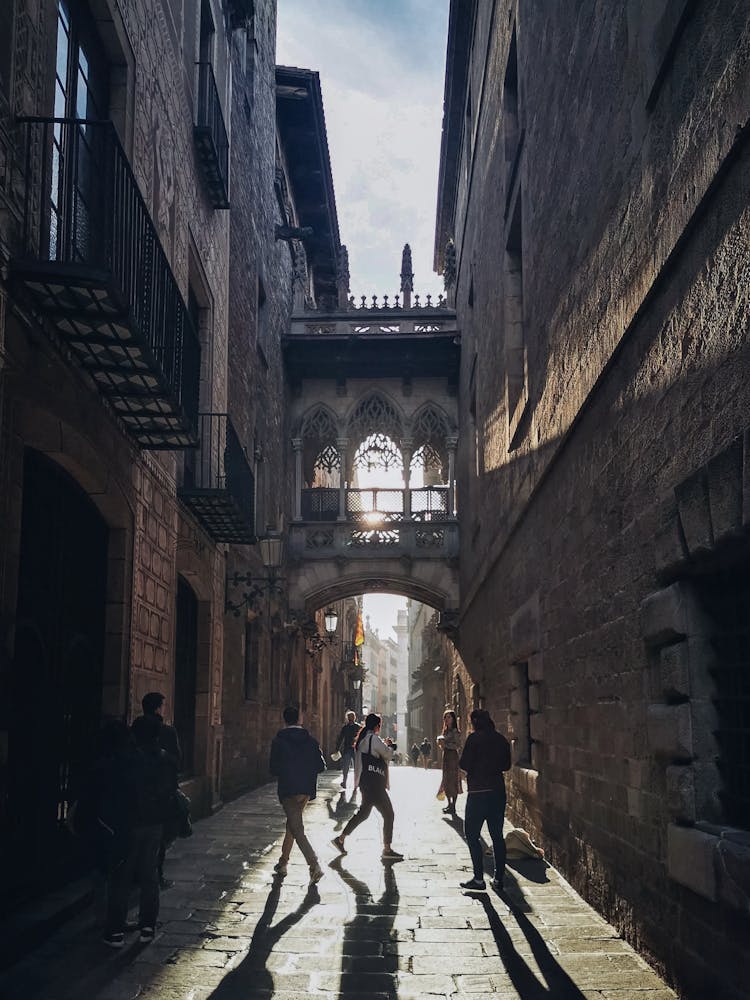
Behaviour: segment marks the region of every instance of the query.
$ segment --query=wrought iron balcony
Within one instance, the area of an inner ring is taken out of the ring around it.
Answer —
[[[200,62],[198,66],[198,87],[197,120],[194,126],[194,137],[206,186],[212,206],[217,209],[229,209],[229,143],[212,66],[209,62]]]
[[[26,132],[26,194],[22,251],[11,260],[11,277],[32,306],[49,317],[59,334],[141,447],[157,450],[195,446],[201,344],[129,164],[111,123],[59,118],[25,118],[21,123]]]
[[[345,520],[377,528],[386,523],[407,520],[431,521],[448,519],[449,491],[447,487],[423,487],[407,491],[391,488],[345,489]],[[334,522],[339,519],[340,493],[339,488],[323,487],[302,489],[301,502],[301,519],[306,522]]]
[[[179,498],[187,505],[215,541],[239,544],[251,544],[255,541],[254,522],[254,476],[244,450],[227,414],[223,413],[201,413],[199,417],[199,434],[200,442],[198,450],[185,455],[183,484],[178,491]]]

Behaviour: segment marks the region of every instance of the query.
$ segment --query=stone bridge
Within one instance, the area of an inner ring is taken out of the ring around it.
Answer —
[[[455,454],[458,437],[457,383],[461,345],[454,313],[445,299],[419,301],[402,282],[403,300],[346,300],[335,308],[297,311],[283,345],[287,377],[291,390],[292,443],[294,451],[294,505],[288,540],[287,583],[290,607],[311,613],[327,603],[364,592],[383,591],[402,594],[438,609],[448,622],[458,607],[458,528],[455,493]]]

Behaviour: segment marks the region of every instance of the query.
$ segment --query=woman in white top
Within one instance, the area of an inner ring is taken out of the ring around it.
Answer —
[[[389,783],[388,766],[394,752],[379,736],[382,720],[377,714],[371,713],[367,718],[355,741],[355,785],[360,789],[362,800],[359,810],[349,821],[340,835],[331,841],[340,853],[347,853],[343,841],[357,827],[368,818],[374,807],[383,817],[383,845],[382,859],[399,860],[404,856],[393,850],[391,843],[394,818],[393,808],[388,792]]]

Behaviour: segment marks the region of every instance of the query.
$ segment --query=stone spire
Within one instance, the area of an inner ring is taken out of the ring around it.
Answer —
[[[445,251],[443,276],[444,282],[444,286],[449,307],[455,306],[455,299],[456,267],[456,254],[455,245],[452,239],[449,239]]]
[[[343,309],[348,308],[350,287],[350,276],[348,252],[346,245],[341,244],[337,264],[337,280],[338,308]]]
[[[401,283],[400,288],[403,295],[403,306],[406,310],[411,307],[411,294],[413,290],[413,280],[414,276],[412,268],[412,261],[410,245],[408,243],[404,245],[402,255],[401,276]]]

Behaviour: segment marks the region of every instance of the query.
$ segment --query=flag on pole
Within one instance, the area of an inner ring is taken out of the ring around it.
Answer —
[[[365,641],[365,637],[361,610],[358,610],[355,632],[354,643],[355,647],[361,647]]]

